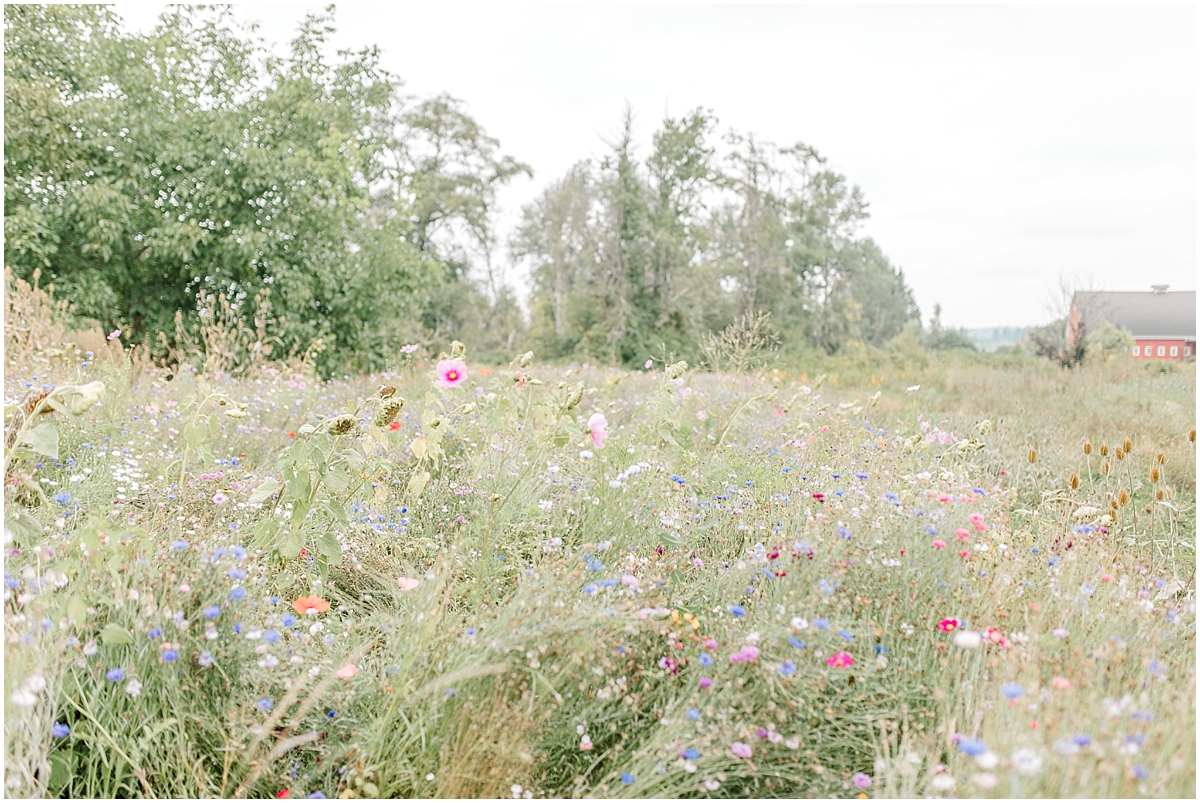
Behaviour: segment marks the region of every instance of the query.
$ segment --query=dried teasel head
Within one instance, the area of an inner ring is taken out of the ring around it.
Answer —
[[[1120,507],[1116,499],[1112,499],[1110,502],[1110,507],[1113,511],[1117,511]]]
[[[1099,450],[1099,454],[1102,456],[1108,456],[1108,445],[1105,443],[1101,443]]]
[[[1189,442],[1195,442],[1196,434],[1196,428],[1191,428],[1188,434],[1188,438]]]
[[[373,424],[377,427],[382,428],[387,426],[392,423],[400,412],[403,406],[402,400],[389,400],[381,404],[377,411],[373,420]]]
[[[1106,476],[1110,473],[1111,467],[1109,461],[1105,460],[1102,463],[1100,467],[1100,472],[1102,476]]]
[[[1165,490],[1161,487],[1155,489],[1155,498],[1159,501],[1163,501],[1166,497]]]
[[[1157,483],[1161,480],[1161,475],[1160,470],[1157,465],[1151,468],[1150,475],[1150,481],[1153,483]]]
[[[1116,459],[1120,461],[1124,459],[1126,455],[1125,451],[1119,446],[1115,450],[1115,455]]]
[[[346,435],[354,429],[357,423],[357,419],[352,415],[339,415],[330,421],[329,428],[329,432],[336,436]]]
[[[1077,490],[1080,486],[1080,479],[1078,474],[1073,472],[1070,477],[1070,486],[1073,490]]]
[[[1130,497],[1126,489],[1123,488],[1118,491],[1117,500],[1118,504],[1122,507],[1126,505],[1129,501]]]
[[[1133,446],[1132,440],[1128,437],[1126,437],[1122,445],[1123,449],[1127,454],[1132,452]]]
[[[396,395],[397,389],[394,385],[389,384],[385,384],[380,386],[377,392],[378,397],[383,400],[389,399]]]
[[[1160,465],[1164,465],[1166,461],[1166,454],[1162,451],[1158,451],[1155,457],[1155,461]]]
[[[1092,445],[1090,441],[1085,441],[1082,448],[1085,455],[1089,455],[1092,453],[1093,449]]]
[[[1030,449],[1027,456],[1028,463],[1035,464],[1037,461],[1038,457],[1036,449]]]

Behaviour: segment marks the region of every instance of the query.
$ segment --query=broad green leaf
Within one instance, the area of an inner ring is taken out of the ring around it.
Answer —
[[[344,525],[349,525],[347,515],[343,507],[338,500],[331,498],[327,498],[324,502],[324,506],[329,514],[335,519]]]
[[[282,487],[278,480],[269,477],[249,496],[248,504],[261,504],[275,495]]]
[[[659,534],[659,541],[666,546],[675,548],[683,546],[684,542],[677,536],[672,533],[664,531]]]
[[[350,476],[345,470],[340,467],[331,467],[325,475],[324,480],[327,487],[335,494],[341,494],[346,490],[350,482]]]
[[[66,614],[74,623],[76,627],[81,627],[85,624],[87,616],[86,603],[83,599],[77,596],[73,596],[67,601],[66,608]]]
[[[427,453],[426,440],[424,437],[418,437],[412,441],[409,447],[413,454],[418,460],[422,460]]]
[[[408,495],[410,499],[415,500],[420,496],[430,479],[431,474],[427,471],[415,472],[410,479],[407,488]]]
[[[295,583],[296,579],[295,575],[289,572],[283,572],[276,577],[276,585],[279,590],[283,590],[291,587]]]
[[[317,538],[316,545],[318,552],[328,558],[331,564],[336,564],[340,562],[342,553],[341,546],[333,532],[328,530]]]
[[[285,531],[280,549],[280,554],[286,559],[293,559],[297,557],[304,546],[307,539],[306,534],[300,528],[296,528]]]
[[[5,525],[15,538],[23,542],[27,542],[38,537],[42,531],[42,525],[35,517],[28,513],[10,506],[11,514],[5,521]]]
[[[101,639],[107,645],[128,645],[133,643],[133,637],[129,632],[114,623],[109,623],[101,630]]]
[[[56,427],[51,423],[45,422],[32,429],[22,431],[19,438],[20,442],[25,443],[36,452],[51,458],[58,459],[59,435]]]

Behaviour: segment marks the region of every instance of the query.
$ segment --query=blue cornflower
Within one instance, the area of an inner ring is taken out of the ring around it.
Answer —
[[[64,738],[70,734],[70,728],[66,724],[60,723],[54,723],[52,726],[52,736],[56,738]]]
[[[235,586],[230,592],[230,598],[234,600],[240,600],[244,599],[246,592],[244,588],[240,586]]]
[[[670,479],[680,485],[684,485],[687,481],[681,476],[676,474],[672,474]]]
[[[790,676],[796,672],[796,665],[790,660],[785,660],[779,667],[779,672],[785,676]]]
[[[212,605],[204,608],[202,612],[203,616],[208,619],[213,619],[218,617],[220,613],[220,606]]]
[[[713,661],[712,657],[707,654],[702,652],[699,658],[701,665],[706,667],[712,665]]]
[[[814,618],[812,621],[813,626],[819,629],[824,630],[829,630],[829,623],[828,619],[822,618]]]
[[[586,568],[591,571],[602,571],[604,567],[602,562],[597,558],[592,558],[586,562]]]
[[[205,667],[211,666],[214,660],[212,655],[207,651],[202,651],[198,657],[198,662],[200,666]]]
[[[263,635],[263,640],[269,643],[275,643],[279,641],[281,637],[281,635],[279,631],[275,629],[268,629]]]
[[[739,618],[743,617],[745,614],[745,610],[743,606],[739,605],[734,605],[729,607],[730,612],[732,613],[734,617]]]
[[[239,561],[247,557],[247,552],[244,547],[235,544],[230,550],[234,558]]]
[[[266,698],[262,698],[256,703],[256,707],[261,710],[266,711],[270,711],[273,707],[273,702]]]
[[[868,479],[868,474],[864,472],[859,472],[854,475],[859,479],[862,480]]]
[[[171,547],[173,551],[182,551],[188,549],[189,545],[189,542],[183,539],[177,539],[171,542]]]
[[[106,679],[110,681],[115,682],[122,680],[125,675],[123,668],[114,668],[106,671]]]
[[[163,652],[161,658],[166,662],[173,662],[177,660],[179,656],[178,652],[174,649],[168,649]]]
[[[65,506],[70,503],[72,496],[69,492],[60,492],[53,497],[58,504]]]
[[[231,578],[241,581],[246,579],[247,573],[243,570],[239,568],[232,568],[228,570],[227,575]]]
[[[987,752],[987,747],[985,743],[980,740],[968,737],[964,737],[959,742],[958,746],[960,751],[970,756],[976,756]]]
[[[582,593],[587,594],[595,594],[598,590],[598,586],[594,583],[588,583],[582,588]]]
[[[700,719],[700,713],[698,709],[693,707],[687,710],[686,715],[689,719],[696,720]]]
[[[1011,700],[1014,700],[1024,695],[1025,691],[1023,687],[1019,684],[1014,682],[1004,684],[1001,688],[1002,695]]]
[[[848,631],[844,629],[839,629],[838,635],[848,642],[853,642],[854,636]]]
[[[307,799],[324,799],[327,797],[323,792],[318,791],[310,793],[307,797]]]
[[[845,527],[839,527],[838,531],[841,536],[842,537],[847,540],[851,540],[851,533],[849,529]]]
[[[285,627],[291,627],[295,624],[296,620],[295,616],[289,613],[281,617],[281,624]]]
[[[1085,747],[1091,744],[1092,740],[1090,736],[1085,734],[1076,734],[1070,739],[1074,744],[1080,747]]]
[[[627,772],[622,774],[621,779],[622,782],[628,785],[634,783],[635,777]]]
[[[682,752],[681,756],[689,760],[695,760],[700,757],[700,753],[694,748],[689,748]]]
[[[1144,780],[1150,776],[1150,771],[1140,764],[1136,764],[1132,769],[1135,776],[1138,780]]]
[[[147,634],[150,639],[155,640],[159,638],[163,635],[163,630],[159,627],[155,626],[150,629]]]
[[[789,643],[795,648],[799,649],[803,649],[807,646],[805,642],[796,638],[794,635],[789,638]]]

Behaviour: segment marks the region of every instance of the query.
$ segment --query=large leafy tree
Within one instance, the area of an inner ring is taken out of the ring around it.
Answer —
[[[175,311],[193,309],[198,292],[224,293],[237,305],[266,289],[282,322],[284,343],[301,349],[318,337],[326,343],[325,366],[377,367],[396,340],[416,330],[412,322],[437,277],[438,261],[405,239],[409,228],[373,207],[369,189],[384,178],[397,82],[379,67],[377,49],[366,49],[326,61],[323,44],[332,29],[328,12],[307,17],[284,58],[274,58],[224,10],[172,9],[149,36],[122,33],[111,13],[99,6],[5,6],[5,164],[6,260],[21,276],[41,267],[81,314],[124,329],[135,340],[173,331]]]

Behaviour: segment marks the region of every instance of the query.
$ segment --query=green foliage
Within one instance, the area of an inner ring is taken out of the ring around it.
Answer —
[[[1128,330],[1116,327],[1107,320],[1102,320],[1098,328],[1087,334],[1085,346],[1088,356],[1104,361],[1127,356],[1135,343],[1134,337]]]
[[[937,351],[959,350],[976,351],[977,349],[974,343],[962,329],[947,329],[941,325],[941,304],[935,304],[933,317],[930,322],[930,326],[924,337],[924,347]]]

